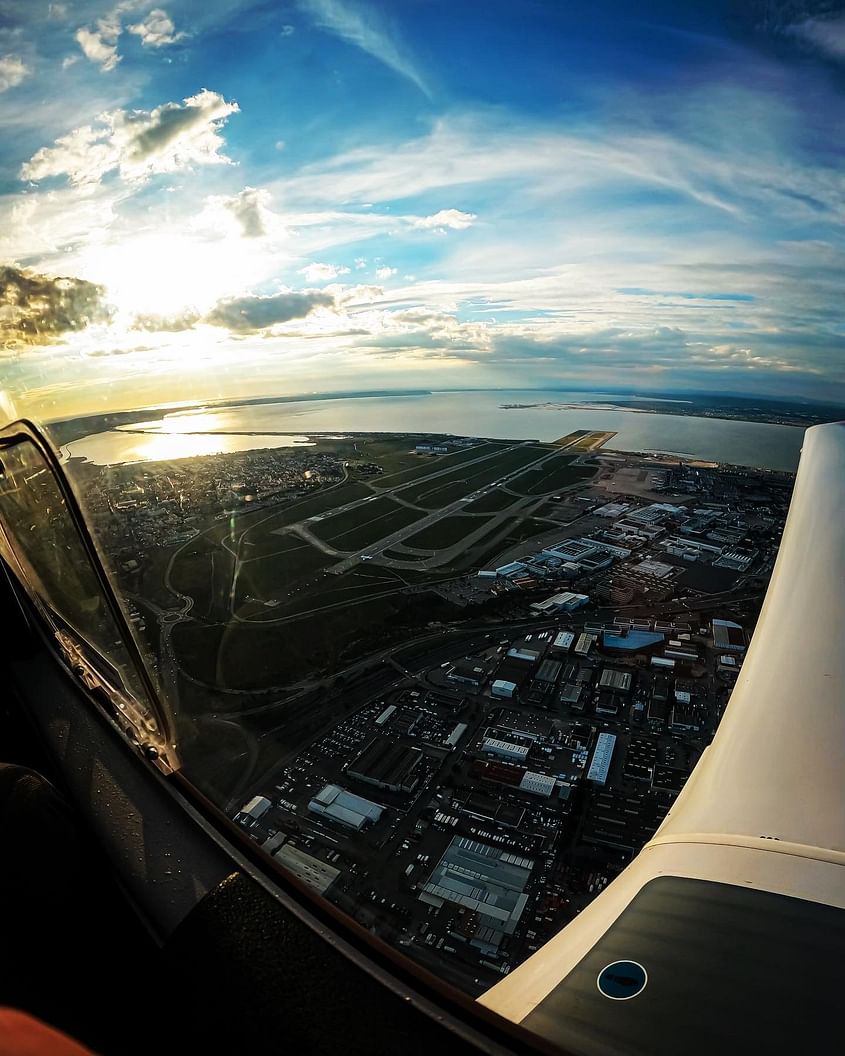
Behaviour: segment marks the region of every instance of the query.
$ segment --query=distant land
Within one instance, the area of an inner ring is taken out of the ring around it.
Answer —
[[[610,394],[600,400],[573,400],[559,401],[549,400],[502,404],[502,409],[547,409],[551,410],[572,409],[595,410],[608,409],[667,415],[701,417],[807,427],[845,419],[845,406],[750,398],[674,393],[647,396],[627,394]]]
[[[503,403],[501,409],[617,409],[664,415],[705,417],[807,427],[845,419],[845,407],[812,402],[680,392],[676,393],[642,394],[627,392],[601,393],[601,400],[595,400],[596,389],[582,401],[572,398],[572,390],[565,390],[569,399],[556,401],[553,395],[560,390],[525,390],[527,401]],[[391,390],[360,390],[259,397],[235,397],[93,414],[50,422],[49,427],[54,443],[65,444],[86,436],[142,421],[161,420],[170,414],[187,413],[205,408],[220,409],[227,407],[337,400],[411,396],[421,397],[455,391],[482,392],[509,391],[488,389],[446,390],[395,389]]]

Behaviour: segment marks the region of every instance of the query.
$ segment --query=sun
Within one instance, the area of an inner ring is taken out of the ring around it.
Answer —
[[[105,286],[107,298],[120,312],[132,315],[172,316],[187,312],[206,313],[221,298],[242,293],[261,281],[268,269],[263,253],[240,238],[201,239],[195,236],[161,232],[141,234],[119,242],[92,246],[83,250],[80,265],[85,276]]]

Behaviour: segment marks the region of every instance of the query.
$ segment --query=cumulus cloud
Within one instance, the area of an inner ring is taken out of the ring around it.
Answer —
[[[475,214],[451,208],[442,210],[429,216],[420,218],[413,222],[413,227],[421,229],[428,229],[443,230],[447,229],[462,230],[472,225],[477,218]]]
[[[813,47],[836,59],[845,60],[845,14],[830,18],[809,18],[791,27],[791,33]]]
[[[398,269],[388,266],[384,266],[376,269],[375,276],[380,280],[388,279],[397,274]]]
[[[142,22],[127,26],[128,31],[140,38],[142,45],[157,48],[173,44],[187,36],[184,32],[176,32],[174,23],[168,14],[162,9],[157,8],[152,10]]]
[[[17,86],[30,74],[31,70],[19,56],[10,54],[0,57],[0,93]]]
[[[100,68],[102,72],[109,72],[115,69],[121,59],[116,47],[121,33],[120,8],[98,20],[95,31],[84,27],[79,28],[74,35],[85,57]]]
[[[240,226],[243,236],[247,238],[254,238],[261,237],[267,234],[266,220],[267,216],[267,207],[270,197],[268,192],[250,187],[246,187],[234,197],[226,199],[222,202],[224,208],[233,216]]]
[[[227,102],[219,93],[204,89],[180,103],[168,102],[150,111],[116,110],[100,114],[95,125],[82,126],[57,139],[53,146],[40,149],[19,171],[23,180],[39,181],[49,177],[66,176],[75,185],[99,183],[107,173],[117,171],[125,181],[141,181],[155,174],[170,172],[196,165],[229,163],[230,159],[220,152],[225,143],[219,131],[227,118],[240,110],[236,102]]]
[[[312,282],[329,281],[349,272],[350,268],[337,266],[327,263],[314,262],[299,270],[303,274],[307,281]]]
[[[307,316],[318,307],[331,307],[334,303],[334,298],[325,292],[314,291],[305,293],[283,292],[268,296],[248,295],[221,300],[203,320],[207,324],[224,327],[241,334],[256,333],[270,328],[277,324]]]
[[[11,266],[2,266],[0,270],[0,340],[5,347],[46,344],[65,333],[82,330],[92,323],[107,322],[112,314],[105,302],[103,287],[81,279],[69,277],[52,277]]]
[[[359,48],[418,87],[427,97],[431,95],[429,87],[380,14],[373,9],[361,3],[354,6],[344,0],[299,0],[299,5],[318,27],[332,33],[348,43]]]

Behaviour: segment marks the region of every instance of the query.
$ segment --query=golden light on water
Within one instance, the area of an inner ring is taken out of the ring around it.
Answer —
[[[138,442],[131,447],[131,456],[132,460],[166,461],[175,459],[215,454],[232,449],[228,441],[235,438],[208,433],[187,435],[180,433],[149,433],[138,437]],[[250,446],[258,446],[257,442]]]

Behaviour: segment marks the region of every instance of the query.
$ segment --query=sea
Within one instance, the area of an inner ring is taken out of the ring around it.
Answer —
[[[553,441],[576,429],[615,431],[605,450],[663,453],[708,461],[786,471],[797,469],[804,429],[800,427],[703,417],[692,414],[666,414],[637,408],[636,398],[603,393],[520,390],[496,390],[327,398],[319,397],[273,403],[202,407],[170,412],[160,419],[146,421],[142,410],[136,423],[81,438],[63,446],[64,456],[83,458],[100,465],[174,459],[225,452],[309,445],[312,434],[364,432],[440,433],[495,438]],[[684,410],[685,401],[663,401]]]

